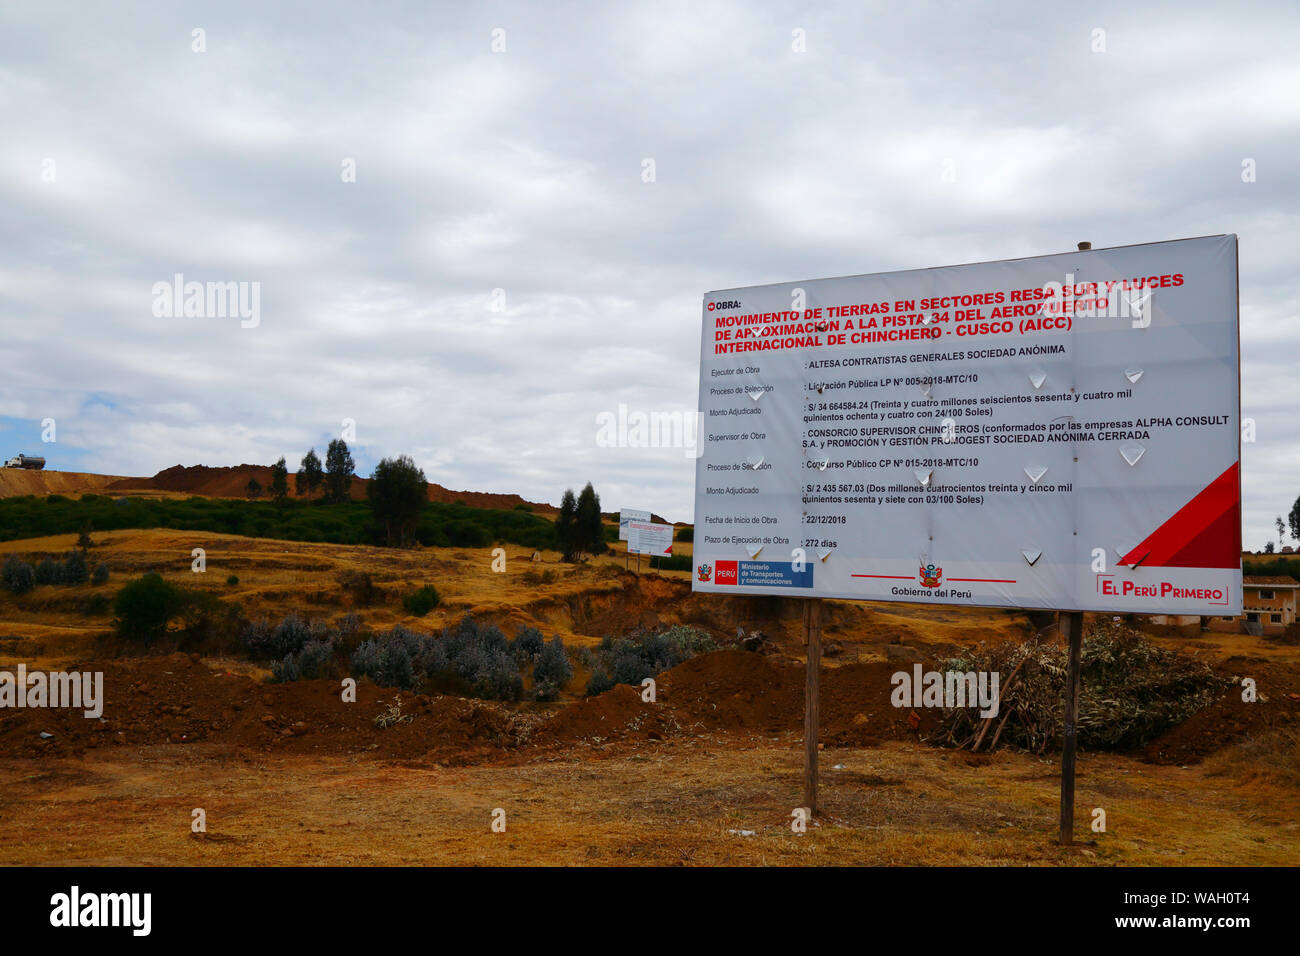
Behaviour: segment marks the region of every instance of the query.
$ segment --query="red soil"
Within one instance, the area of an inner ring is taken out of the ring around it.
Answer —
[[[176,465],[163,470],[150,478],[136,477],[122,478],[107,485],[104,491],[153,490],[183,493],[201,496],[241,498],[246,497],[248,480],[256,479],[267,495],[271,480],[270,466],[242,464],[235,466]],[[538,514],[550,514],[556,510],[549,504],[529,502],[517,495],[452,490],[435,483],[428,483],[429,501],[441,503],[461,501],[470,507],[512,509],[521,504],[529,505]],[[367,479],[353,476],[351,493],[353,500],[364,500]],[[290,473],[289,486],[292,495],[295,475]]]
[[[563,709],[539,730],[539,739],[656,739],[676,733],[733,732],[770,736],[803,730],[805,668],[802,663],[741,651],[728,650],[698,656],[659,676],[655,704],[642,703],[640,690],[625,685]],[[821,682],[821,741],[827,745],[870,746],[885,740],[915,739],[935,726],[933,711],[922,712],[916,730],[908,723],[909,710],[892,707],[890,677],[900,665],[878,661],[824,669]]]
[[[342,703],[338,680],[269,684],[214,669],[187,655],[89,662],[77,669],[104,672],[103,718],[95,721],[72,709],[0,709],[0,756],[74,755],[93,747],[207,743],[252,751],[295,753],[373,752],[377,756],[458,764],[501,759],[530,747],[566,746],[577,742],[644,741],[710,732],[769,737],[802,733],[804,667],[799,661],[728,649],[694,658],[659,676],[656,703],[642,702],[640,689],[621,685],[602,695],[570,704],[548,717],[499,704],[435,695],[416,695],[359,683],[356,703]],[[1300,666],[1240,661],[1239,673],[1257,679],[1261,701],[1243,704],[1238,688],[1146,746],[1141,758],[1154,763],[1190,763],[1242,739],[1300,721]],[[922,708],[910,724],[911,709],[891,706],[891,675],[906,664],[873,661],[826,668],[822,675],[821,741],[828,746],[873,746],[887,740],[917,740],[935,728],[936,711]],[[383,730],[373,720],[397,698],[413,720]]]
[[[322,680],[270,685],[212,669],[190,656],[175,654],[164,657],[86,663],[79,670],[104,672],[102,719],[87,719],[80,709],[6,709],[0,712],[0,753],[11,756],[75,754],[96,746],[136,746],[214,742],[244,749],[294,753],[372,751],[387,758],[423,756],[455,762],[498,751],[499,745],[510,740],[511,716],[498,706],[451,697],[425,697],[359,684],[356,703],[342,703],[339,682]],[[395,697],[402,700],[402,713],[416,715],[413,721],[381,730],[373,722]],[[39,738],[42,731],[54,734],[52,739]]]
[[[1159,764],[1188,764],[1198,762],[1208,755],[1234,743],[1269,732],[1280,727],[1295,727],[1300,721],[1300,666],[1267,662],[1256,659],[1230,658],[1222,668],[1234,676],[1249,677],[1255,679],[1258,699],[1250,704],[1242,700],[1242,687],[1234,686],[1219,700],[1209,705],[1147,745],[1139,754],[1144,761]]]

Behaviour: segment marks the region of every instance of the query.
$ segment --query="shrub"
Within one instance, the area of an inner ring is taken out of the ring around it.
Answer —
[[[110,572],[106,564],[100,563],[96,565],[91,577],[91,581],[92,585],[98,586],[102,585],[108,581]]]
[[[350,612],[338,618],[334,625],[332,633],[336,654],[343,659],[349,659],[363,640],[370,636],[361,618],[355,614]]]
[[[79,585],[89,580],[89,573],[86,558],[83,552],[75,550],[67,553],[61,566],[59,578],[61,583],[67,585]]]
[[[167,582],[156,572],[151,572],[127,584],[119,590],[114,602],[115,625],[120,635],[126,638],[153,641],[166,633],[168,623],[184,611],[188,596],[184,590]]]
[[[445,655],[445,665],[436,657],[430,664],[444,674],[452,673],[466,685],[473,696],[489,699],[519,700],[523,693],[523,679],[513,656],[510,643],[500,629],[494,625],[480,625],[467,615],[454,628],[445,629],[438,644],[439,656]]]
[[[675,537],[677,541],[686,543],[693,542],[693,527],[684,527],[677,530]]]
[[[253,657],[281,659],[287,655],[297,655],[307,643],[314,641],[325,641],[330,639],[329,629],[321,622],[306,622],[292,612],[273,627],[264,620],[250,623],[244,630],[243,643]]]
[[[612,689],[615,685],[615,681],[603,669],[593,671],[585,691],[586,696],[590,697],[598,695]]]
[[[512,649],[517,659],[521,661],[531,662],[536,661],[545,644],[545,640],[543,634],[535,628],[523,626],[512,643]]]
[[[4,588],[14,594],[22,594],[31,590],[36,585],[36,573],[34,568],[27,562],[11,554],[5,561],[0,575]]]
[[[239,584],[239,577],[234,574],[230,574],[226,580],[226,584],[233,587]]]
[[[270,652],[270,636],[272,628],[268,621],[262,619],[255,621],[251,621],[246,625],[242,638],[242,642],[246,651],[253,657],[266,657]]]
[[[391,630],[363,642],[353,654],[350,663],[354,676],[365,676],[381,686],[413,690],[417,689],[418,681],[412,654],[413,647],[418,657],[424,635],[419,635],[398,626]]]
[[[452,547],[480,548],[492,544],[493,538],[491,531],[481,525],[469,520],[459,520],[448,523],[445,527],[445,531]]]
[[[407,612],[413,616],[422,617],[440,603],[440,597],[435,587],[431,585],[426,585],[403,598],[403,604]]]
[[[353,675],[370,677],[378,685],[418,691],[428,683],[452,687],[471,696],[488,699],[517,700],[523,696],[523,680],[509,642],[499,628],[492,625],[480,625],[467,615],[454,627],[444,628],[440,636],[414,632],[398,626],[362,642],[351,656]]]
[[[608,636],[602,640],[595,654],[596,664],[586,692],[588,696],[601,693],[617,684],[639,685],[645,678],[654,676],[681,663],[697,654],[715,650],[717,645],[706,632],[679,624],[658,633],[636,632],[626,638],[614,639]]]
[[[717,645],[710,634],[706,631],[686,625],[676,625],[667,629],[660,634],[661,638],[676,644],[689,657],[718,650]]]
[[[569,662],[561,639],[557,636],[544,645],[537,658],[533,673],[536,700],[555,700],[573,676],[572,666]]]
[[[353,570],[344,570],[337,575],[337,580],[343,591],[350,596],[354,604],[361,606],[369,606],[379,602],[383,596],[383,591],[374,584],[370,574],[366,572]]]
[[[346,640],[351,639],[363,633],[364,629],[364,623],[360,617],[354,613],[350,612],[341,616],[335,624],[335,631],[338,637]]]
[[[61,567],[49,555],[43,557],[36,567],[35,577],[37,585],[47,585],[57,583],[61,576]]]
[[[328,639],[308,641],[296,654],[289,654],[272,665],[271,682],[288,682],[303,679],[314,679],[331,678],[336,676],[335,651],[332,640]]]
[[[551,584],[555,582],[556,575],[553,569],[548,569],[540,572],[531,569],[524,572],[522,576],[524,583],[535,586],[540,585]]]
[[[506,700],[519,700],[523,695],[524,684],[522,676],[512,657],[504,651],[487,651],[481,648],[470,648],[462,658],[457,668],[459,674],[469,685],[474,696],[487,699]]]

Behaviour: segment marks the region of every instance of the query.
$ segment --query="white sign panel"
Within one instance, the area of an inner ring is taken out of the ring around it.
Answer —
[[[625,508],[620,511],[619,524],[619,540],[629,540],[628,524],[630,521],[651,522],[651,512],[642,510]]]
[[[704,299],[693,584],[698,591],[1117,612],[1228,615],[1241,613],[1237,239],[1227,235],[1013,260],[762,286],[709,293]]]
[[[628,526],[629,534],[628,554],[672,555],[673,525],[638,521],[630,521]]]

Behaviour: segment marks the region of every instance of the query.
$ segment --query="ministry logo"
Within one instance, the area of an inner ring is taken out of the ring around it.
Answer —
[[[706,583],[710,581],[712,573],[712,567],[706,563],[702,563],[697,570],[698,579],[702,582]]]

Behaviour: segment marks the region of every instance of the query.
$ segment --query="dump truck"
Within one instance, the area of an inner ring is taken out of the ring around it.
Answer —
[[[20,453],[4,462],[4,467],[9,468],[19,468],[39,470],[44,468],[46,461],[43,457],[30,456]]]

